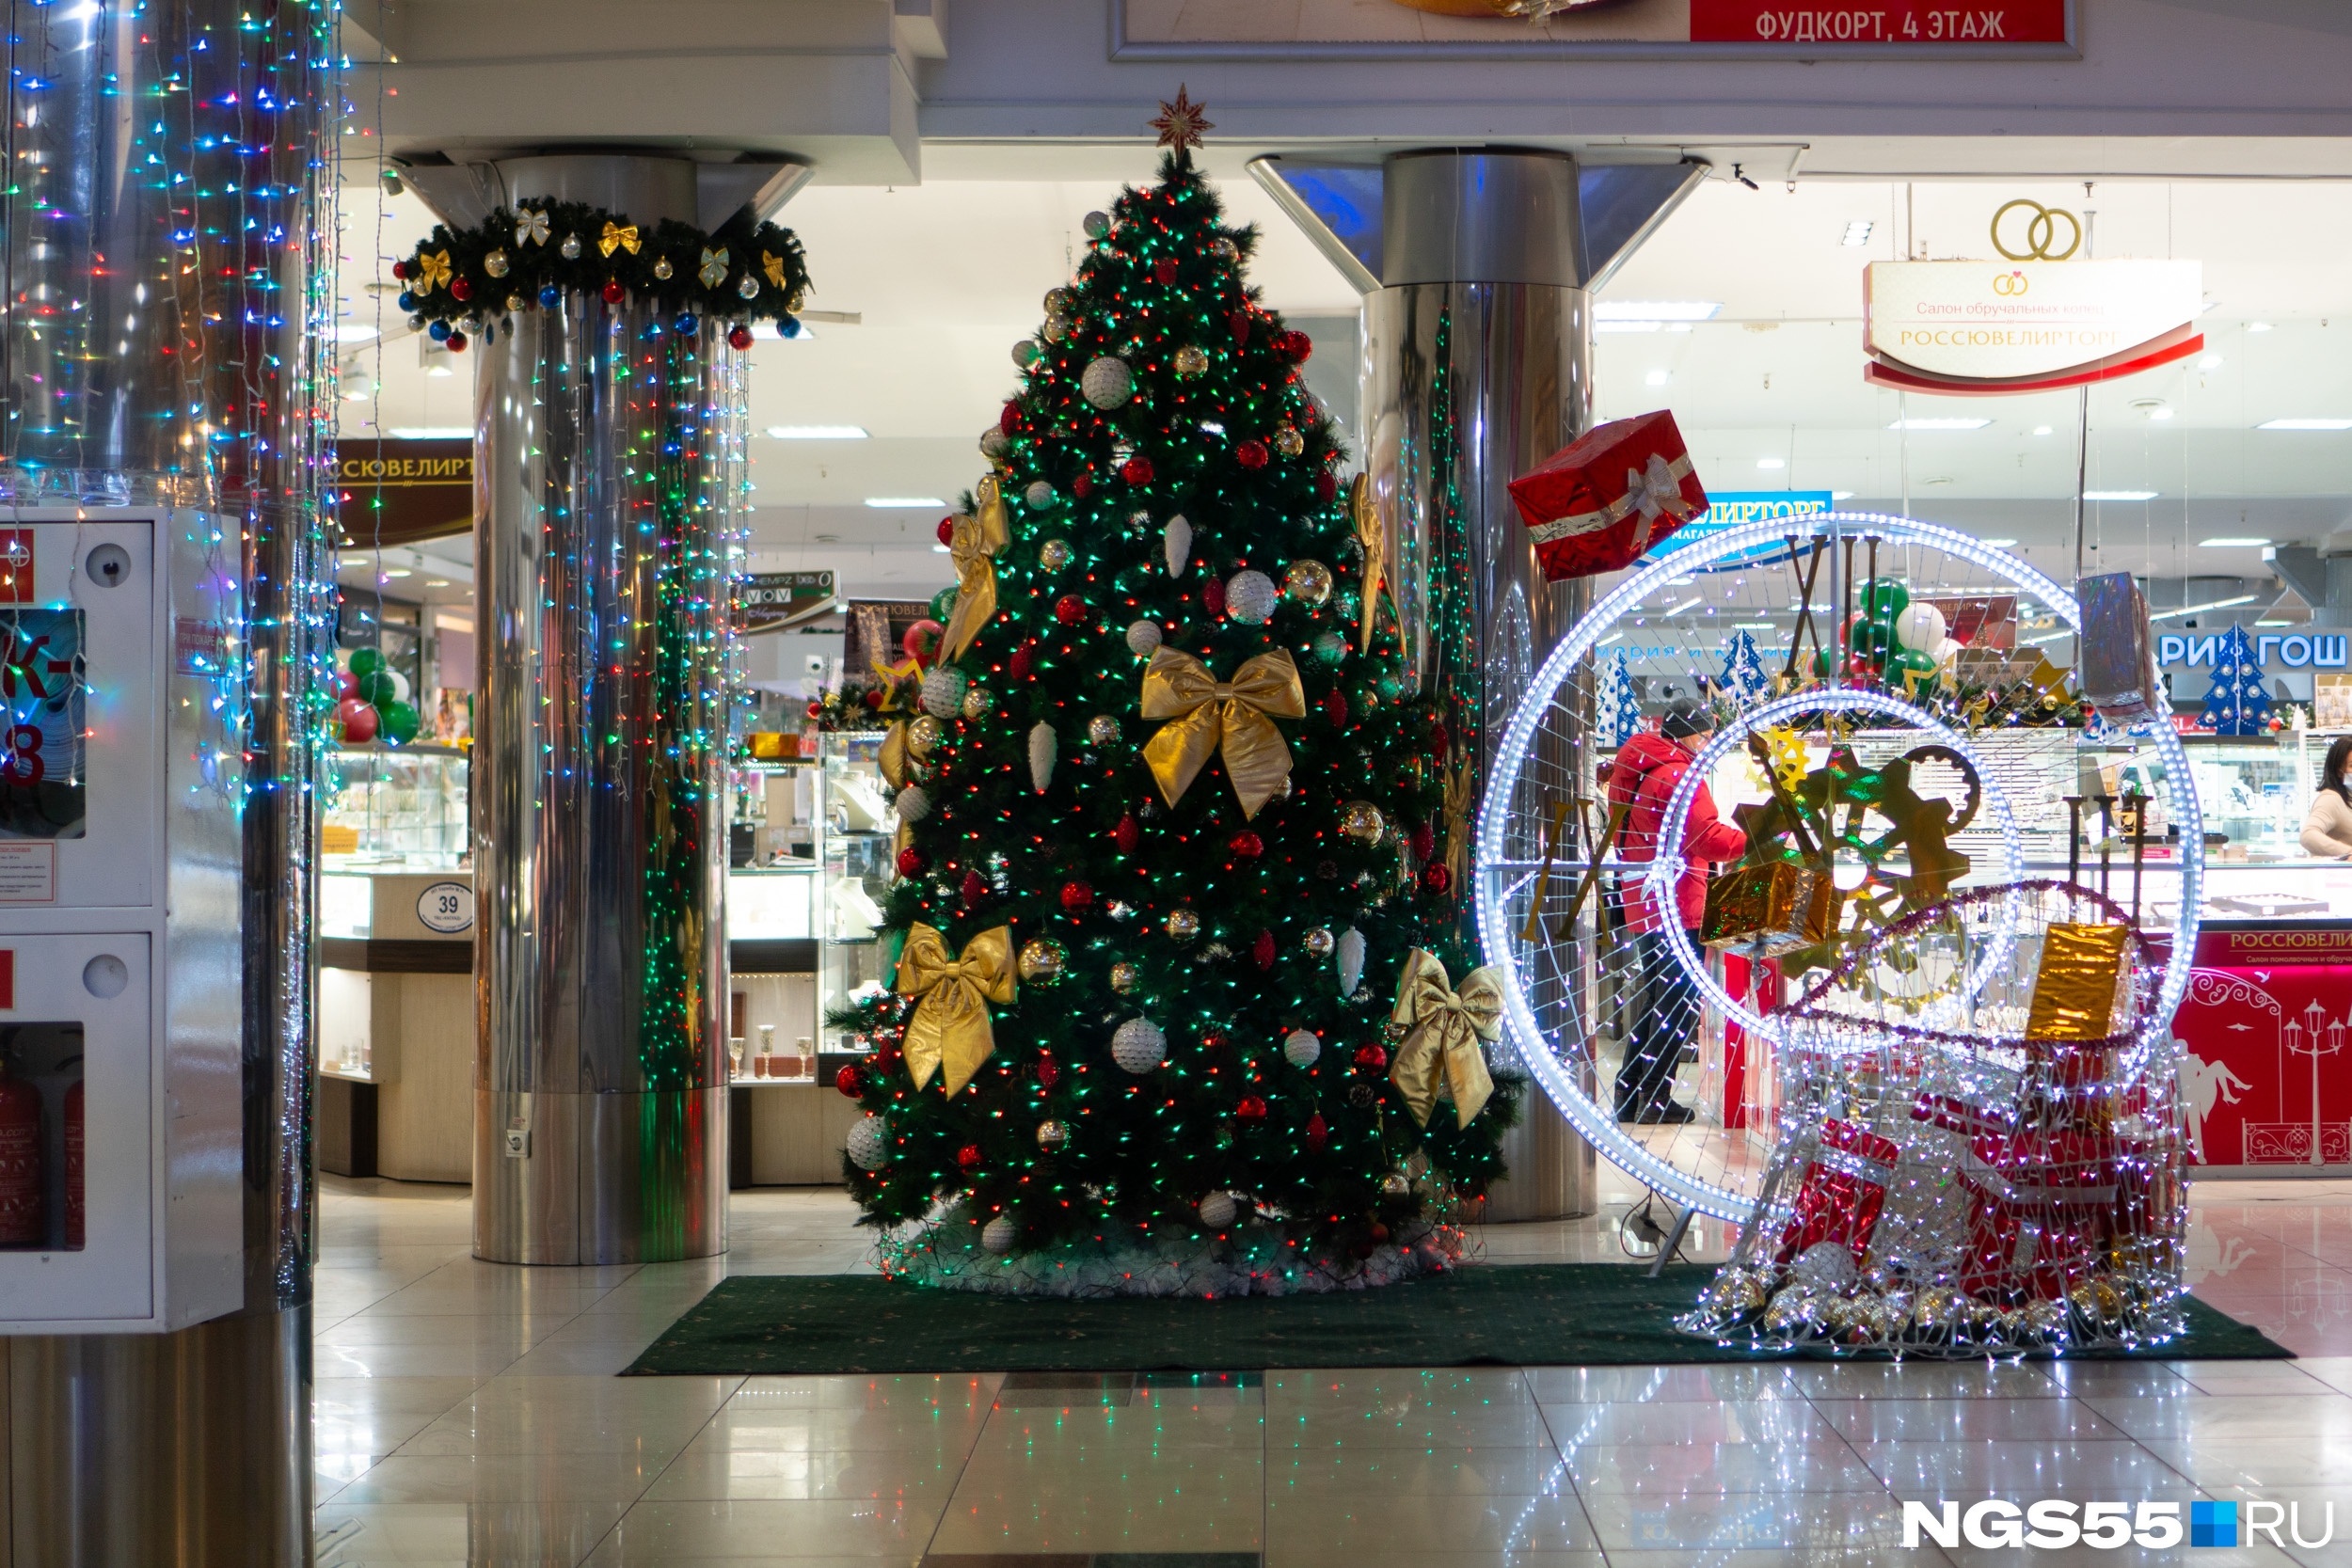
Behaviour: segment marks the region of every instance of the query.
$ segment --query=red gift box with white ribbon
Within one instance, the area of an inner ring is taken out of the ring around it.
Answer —
[[[2105,1135],[2069,1130],[1978,1136],[1972,1140],[1957,1175],[1971,1197],[1967,1242],[1959,1284],[1970,1295],[2026,1293],[2055,1300],[2099,1261],[2116,1232],[2119,1173],[2115,1140]]]
[[[1599,425],[1508,486],[1532,537],[1548,579],[1555,581],[1624,568],[1708,508],[1708,502],[1671,413],[1661,411]]]
[[[1822,1124],[1819,1146],[1804,1164],[1790,1220],[1784,1229],[1775,1261],[1786,1264],[1822,1242],[1836,1242],[1851,1249],[1857,1266],[1864,1263],[1900,1151],[1893,1141],[1851,1123],[1833,1117]]]

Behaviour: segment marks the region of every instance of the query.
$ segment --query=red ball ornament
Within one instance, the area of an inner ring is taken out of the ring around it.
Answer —
[[[1323,705],[1326,717],[1334,727],[1344,727],[1348,721],[1348,707],[1344,698],[1335,687],[1327,693]]]
[[[823,705],[821,702],[812,701],[806,705],[804,711],[807,718],[817,719],[821,717]]]
[[[1071,489],[1073,498],[1084,499],[1090,494],[1093,487],[1093,480],[1091,474],[1083,472],[1075,476],[1072,482]]]
[[[1252,314],[1248,309],[1237,309],[1231,313],[1229,320],[1232,333],[1236,345],[1246,345],[1249,338],[1252,325]]]
[[[1424,823],[1415,829],[1411,840],[1412,852],[1417,859],[1425,862],[1431,859],[1435,846],[1435,834],[1433,825]]]
[[[730,347],[738,351],[746,351],[751,347],[754,341],[754,334],[748,325],[737,323],[728,332],[727,340]]]
[[[962,878],[959,890],[961,902],[968,908],[976,906],[985,895],[988,887],[977,870],[967,869]]]
[[[1422,884],[1426,890],[1434,894],[1444,894],[1450,886],[1450,870],[1443,864],[1435,864],[1426,867],[1422,876]]]
[[[902,636],[902,651],[919,664],[929,667],[937,661],[944,628],[939,622],[926,618],[914,623]]]
[[[1221,619],[1225,611],[1226,598],[1224,585],[1221,579],[1210,577],[1204,582],[1201,589],[1201,597],[1205,610],[1212,619]]]
[[[1234,835],[1229,842],[1229,850],[1237,857],[1245,860],[1258,858],[1263,852],[1263,847],[1262,838],[1254,832],[1245,831]]]
[[[1275,938],[1270,930],[1263,930],[1252,944],[1252,958],[1260,971],[1269,971],[1275,962],[1277,952]]]
[[[1132,813],[1124,814],[1111,834],[1121,854],[1135,854],[1140,840],[1140,828]]]
[[[463,331],[453,330],[445,341],[445,345],[450,353],[464,353],[469,341]]]
[[[602,297],[607,304],[619,304],[625,296],[625,290],[617,280],[609,280],[602,290]]]
[[[966,1145],[960,1149],[957,1156],[959,1166],[965,1171],[972,1170],[979,1164],[983,1157],[980,1148],[976,1145]]]
[[[1252,470],[1262,469],[1267,465],[1269,455],[1268,450],[1263,441],[1252,438],[1242,441],[1235,449],[1235,456],[1243,467]]]
[[[1140,486],[1147,485],[1152,482],[1154,470],[1149,459],[1140,455],[1131,456],[1120,467],[1121,478],[1130,485]]]
[[[955,519],[951,516],[942,517],[936,528],[935,531],[938,542],[943,545],[948,545],[952,539]]]
[[[1322,503],[1328,503],[1335,499],[1337,491],[1337,482],[1335,476],[1327,470],[1317,475],[1315,481],[1315,490],[1318,501]]]
[[[1311,1117],[1304,1132],[1305,1143],[1311,1151],[1320,1152],[1327,1146],[1329,1139],[1328,1128],[1320,1114]]]
[[[920,851],[911,847],[899,851],[895,862],[899,877],[911,877],[918,874],[926,867],[926,859]]]
[[[364,742],[373,738],[378,731],[380,717],[373,705],[358,698],[353,697],[345,699],[337,705],[336,715],[344,741],[354,743]]]
[[[1153,262],[1153,276],[1156,282],[1165,285],[1172,283],[1177,276],[1178,262],[1174,257],[1162,257]]]
[[[1002,408],[998,423],[999,431],[1008,437],[1013,435],[1019,420],[1019,409],[1015,404],[1009,402]]]
[[[883,692],[879,688],[869,688],[862,694],[863,705],[869,708],[879,709],[883,698]]]
[[[392,277],[396,279],[405,279],[409,275],[409,268],[406,261],[396,261],[391,263],[390,272]]]
[[[1060,891],[1059,897],[1062,906],[1066,911],[1075,914],[1090,908],[1095,895],[1090,885],[1081,880],[1073,880],[1063,885]]]
[[[1354,1061],[1357,1067],[1370,1070],[1377,1070],[1387,1068],[1388,1056],[1386,1051],[1378,1044],[1368,1044],[1361,1047],[1355,1053]]]
[[[1294,364],[1303,363],[1311,356],[1313,345],[1311,338],[1302,331],[1287,330],[1277,336],[1274,341],[1276,352],[1283,358]]]
[[[1084,601],[1075,595],[1064,595],[1057,600],[1055,607],[1055,614],[1058,623],[1066,626],[1075,626],[1086,617],[1086,607]]]
[[[470,299],[473,291],[470,280],[460,275],[450,283],[450,290],[452,296],[461,302]]]
[[[864,1087],[863,1074],[855,1064],[844,1064],[836,1073],[835,1088],[846,1097],[854,1100],[862,1095]]]
[[[1268,1104],[1263,1098],[1253,1095],[1243,1098],[1235,1106],[1235,1116],[1241,1120],[1254,1122],[1263,1121],[1268,1114]]]
[[[1386,1242],[1390,1235],[1390,1229],[1383,1224],[1376,1222],[1370,1228],[1369,1234],[1375,1242]]]

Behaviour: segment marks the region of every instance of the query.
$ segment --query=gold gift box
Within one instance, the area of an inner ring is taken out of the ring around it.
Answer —
[[[1836,928],[1843,896],[1826,873],[1784,861],[1759,865],[1740,866],[1712,878],[1708,884],[1702,927],[1703,944],[1756,958],[1771,958],[1826,942]]]
[[[2025,1032],[2026,1040],[2078,1040],[2106,1038],[2119,1032],[2122,1023],[2128,977],[2124,964],[2128,931],[2123,924],[2052,924],[2044,936]]]
[[[776,732],[751,732],[746,735],[747,749],[751,757],[757,760],[779,760],[795,753],[797,738]]]

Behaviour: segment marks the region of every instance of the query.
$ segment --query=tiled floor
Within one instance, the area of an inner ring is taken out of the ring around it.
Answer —
[[[781,1190],[737,1196],[731,1254],[704,1263],[535,1271],[471,1261],[465,1190],[328,1180],[316,1321],[320,1560],[328,1568],[387,1562],[557,1565],[927,1564],[930,1568],[1404,1568],[1939,1563],[2352,1564],[2352,1183],[2212,1184],[2199,1190],[2191,1274],[2199,1294],[2302,1353],[2295,1363],[1461,1369],[1223,1377],[614,1378],[647,1342],[726,1273],[833,1273],[865,1267],[866,1243],[838,1193]],[[2255,1498],[2298,1503],[2305,1539],[2338,1502],[2338,1540],[2320,1548],[2010,1551],[1902,1547],[1901,1500],[2125,1501]],[[1621,1258],[1619,1202],[1599,1220],[1490,1231],[1482,1246],[1488,1262]],[[1721,1233],[1701,1229],[1699,1256],[1720,1256]]]

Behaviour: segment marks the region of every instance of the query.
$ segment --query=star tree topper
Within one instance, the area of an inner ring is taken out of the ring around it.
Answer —
[[[1184,85],[1181,85],[1173,103],[1164,101],[1160,104],[1162,114],[1148,123],[1160,134],[1156,146],[1173,147],[1180,161],[1186,158],[1186,149],[1202,144],[1202,133],[1216,128],[1201,116],[1205,105],[1189,101]]]

